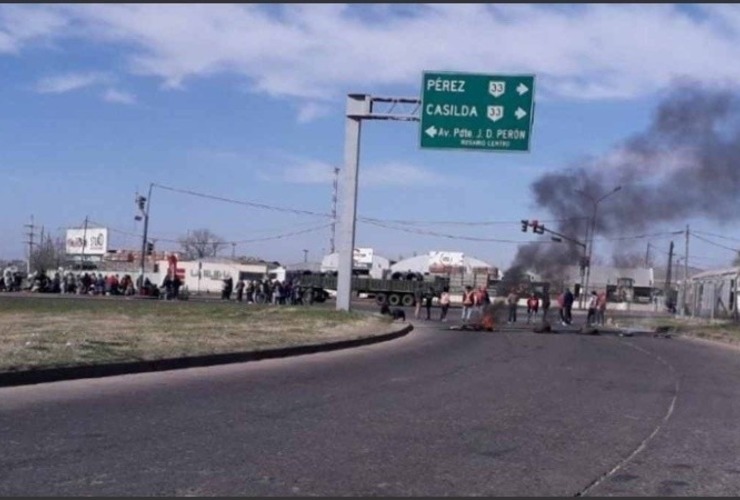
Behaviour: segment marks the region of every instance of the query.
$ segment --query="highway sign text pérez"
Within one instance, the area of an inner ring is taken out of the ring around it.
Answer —
[[[423,72],[420,130],[421,148],[466,149],[496,151],[529,151],[533,113],[534,75],[489,75],[443,72]]]

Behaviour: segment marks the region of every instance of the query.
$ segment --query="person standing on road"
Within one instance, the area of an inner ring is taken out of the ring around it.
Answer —
[[[240,279],[237,281],[236,288],[236,299],[238,302],[242,302],[243,298],[243,294],[245,286],[244,280]]]
[[[449,287],[445,286],[442,291],[439,301],[441,309],[440,321],[445,322],[447,321],[447,313],[449,308],[450,300]]]
[[[592,291],[591,294],[588,305],[586,324],[588,326],[592,326],[593,323],[596,322],[596,318],[598,301],[598,296],[596,291]]]
[[[574,294],[567,287],[564,296],[564,311],[565,321],[567,325],[572,325],[572,308],[574,300]]]
[[[463,293],[463,301],[462,314],[461,319],[465,325],[470,319],[472,309],[474,302],[472,287],[469,284],[465,289]]]
[[[533,291],[530,296],[527,300],[527,324],[531,323],[533,317],[536,321],[536,317],[539,309],[539,299]]]
[[[415,319],[420,319],[423,296],[422,290],[420,286],[416,286],[414,290],[415,311],[414,315]]]
[[[607,296],[606,291],[601,291],[598,295],[596,315],[596,320],[597,324],[605,325],[605,312],[606,308]]]
[[[551,301],[550,297],[549,290],[548,290],[543,293],[542,300],[542,322],[546,322],[548,318],[548,313],[551,305]]]
[[[431,310],[434,296],[434,292],[433,287],[429,286],[424,297],[426,312],[426,320],[431,320]]]
[[[510,292],[507,297],[508,311],[508,323],[515,323],[517,318],[517,310],[519,297],[514,288],[511,288]]]

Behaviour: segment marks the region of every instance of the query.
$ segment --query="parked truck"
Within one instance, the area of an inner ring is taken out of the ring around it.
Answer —
[[[373,297],[379,305],[386,301],[392,306],[415,306],[415,291],[418,289],[425,293],[431,286],[434,295],[438,297],[444,287],[449,285],[449,279],[442,277],[423,277],[419,279],[379,279],[360,276],[353,276],[351,282],[352,293],[359,294],[363,293]],[[337,290],[337,276],[330,274],[308,274],[300,276],[299,284],[311,301],[324,302],[329,296],[328,290]]]

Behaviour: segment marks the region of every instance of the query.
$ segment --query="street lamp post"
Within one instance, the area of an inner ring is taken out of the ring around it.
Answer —
[[[598,204],[605,199],[615,193],[621,190],[622,186],[617,186],[611,191],[602,196],[596,200],[584,191],[580,190],[579,192],[586,196],[593,204],[593,215],[592,213],[588,242],[588,253],[586,265],[586,271],[584,289],[582,293],[584,297],[587,297],[589,287],[590,275],[590,270],[593,252],[594,238],[596,224],[596,220],[598,208]]]
[[[149,188],[147,197],[139,196],[137,198],[137,203],[142,215],[140,216],[135,216],[136,220],[141,220],[142,216],[144,221],[140,262],[140,272],[139,295],[143,294],[144,279],[145,271],[145,261],[147,249],[148,226],[149,218],[149,207],[150,207],[153,184],[152,182],[149,187]]]

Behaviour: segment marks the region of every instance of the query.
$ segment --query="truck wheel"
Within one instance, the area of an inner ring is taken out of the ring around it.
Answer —
[[[397,293],[396,295],[395,293],[390,295],[388,299],[391,306],[398,306],[401,302],[401,298]]]
[[[381,306],[387,299],[387,295],[384,293],[378,293],[375,298],[377,305]]]
[[[402,302],[403,306],[407,307],[411,307],[415,305],[414,302],[415,304],[414,296],[411,294],[404,294],[402,298]]]

